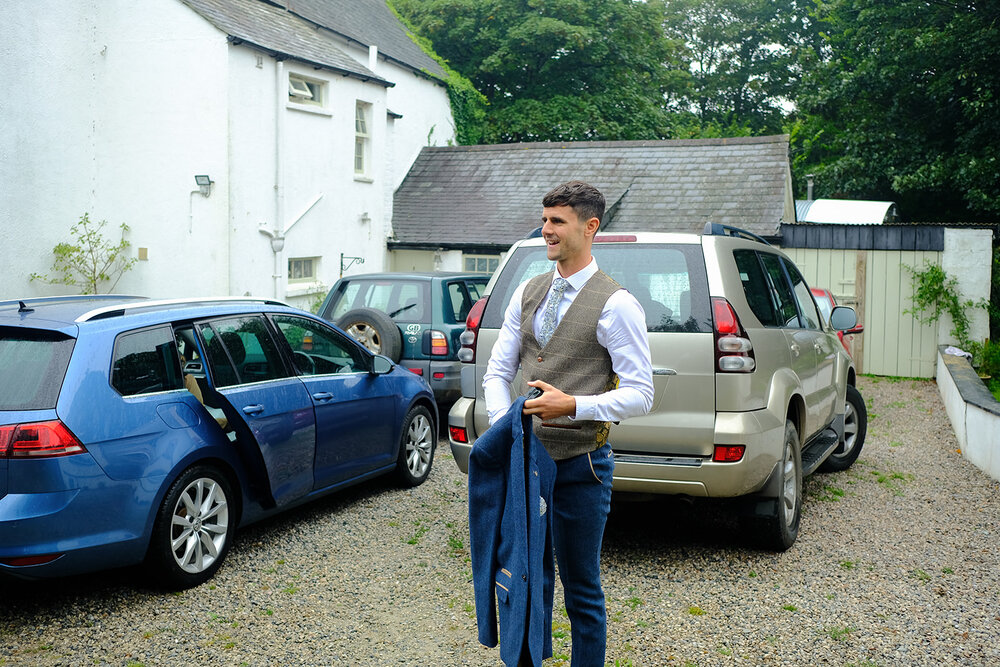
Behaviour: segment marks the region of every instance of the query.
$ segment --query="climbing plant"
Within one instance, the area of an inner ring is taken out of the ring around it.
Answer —
[[[951,316],[952,324],[951,335],[959,347],[976,355],[982,344],[977,343],[969,339],[970,324],[968,312],[972,310],[988,308],[988,301],[981,300],[962,299],[958,292],[957,280],[950,276],[938,265],[928,263],[920,270],[904,265],[911,275],[914,292],[912,298],[913,307],[902,311],[913,315],[919,321],[925,324],[936,322],[944,312]]]

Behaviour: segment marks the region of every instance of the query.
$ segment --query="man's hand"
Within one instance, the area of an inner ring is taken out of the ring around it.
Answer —
[[[544,391],[540,397],[525,401],[523,413],[537,416],[544,420],[550,420],[564,416],[574,417],[576,413],[576,398],[565,393],[543,381],[537,380],[526,383],[531,387],[535,387]]]

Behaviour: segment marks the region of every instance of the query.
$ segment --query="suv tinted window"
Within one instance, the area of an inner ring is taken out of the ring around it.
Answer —
[[[759,255],[769,281],[771,295],[777,307],[779,325],[788,328],[801,328],[796,300],[787,281],[779,256],[769,253],[760,253]]]
[[[171,328],[166,326],[123,334],[117,337],[114,350],[111,379],[111,384],[122,396],[130,396],[184,388],[174,335]]]
[[[788,272],[790,278],[792,282],[793,290],[803,321],[803,328],[812,329],[821,329],[820,320],[817,309],[813,300],[810,289],[795,266],[790,262],[783,262]]]
[[[701,245],[681,245],[595,244],[593,253],[601,269],[631,292],[639,301],[646,314],[647,330],[651,332],[710,332],[712,324],[707,279]],[[547,259],[545,247],[522,247],[517,249],[503,269],[494,287],[483,318],[483,327],[498,328],[502,325],[503,315],[511,296],[518,285],[536,275],[553,270],[555,264]]]
[[[215,321],[201,324],[199,331],[206,343],[207,353],[213,372],[213,380],[218,387],[264,381],[288,376],[276,347],[262,316],[246,316]]]
[[[24,410],[51,409],[55,407],[74,344],[74,339],[55,332],[0,327],[0,377],[4,378],[0,384],[0,410]]]
[[[765,326],[780,326],[770,296],[770,287],[759,260],[756,252],[749,250],[734,250],[734,257],[748,304],[756,317]]]
[[[385,312],[396,321],[430,323],[430,297],[429,282],[424,281],[377,279],[352,280],[342,283],[323,317],[334,322],[347,312],[359,308],[372,308]]]

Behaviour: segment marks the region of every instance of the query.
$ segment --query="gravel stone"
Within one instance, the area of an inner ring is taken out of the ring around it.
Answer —
[[[1000,665],[1000,485],[963,459],[933,381],[862,377],[858,386],[869,408],[869,435],[859,461],[847,472],[811,475],[805,482],[802,524],[796,545],[781,555],[748,548],[726,503],[661,498],[648,502],[615,501],[607,529],[602,563],[609,619],[608,665],[826,665]],[[466,483],[442,439],[429,480],[417,489],[398,489],[389,478],[366,483],[239,532],[225,565],[208,584],[176,594],[156,591],[136,568],[31,584],[0,579],[0,666],[344,665],[500,665],[499,652],[477,643],[469,558]],[[545,667],[569,665],[569,627],[557,582],[553,656]]]

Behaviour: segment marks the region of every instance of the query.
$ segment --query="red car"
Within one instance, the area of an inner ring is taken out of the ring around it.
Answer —
[[[811,287],[811,292],[822,315],[824,322],[828,323],[832,310],[837,304],[834,296],[830,290],[823,288]],[[849,345],[850,339],[845,340],[845,336],[862,333],[864,329],[863,325],[859,324],[852,329],[845,331],[837,331],[838,336],[847,353],[853,357],[851,349]]]

